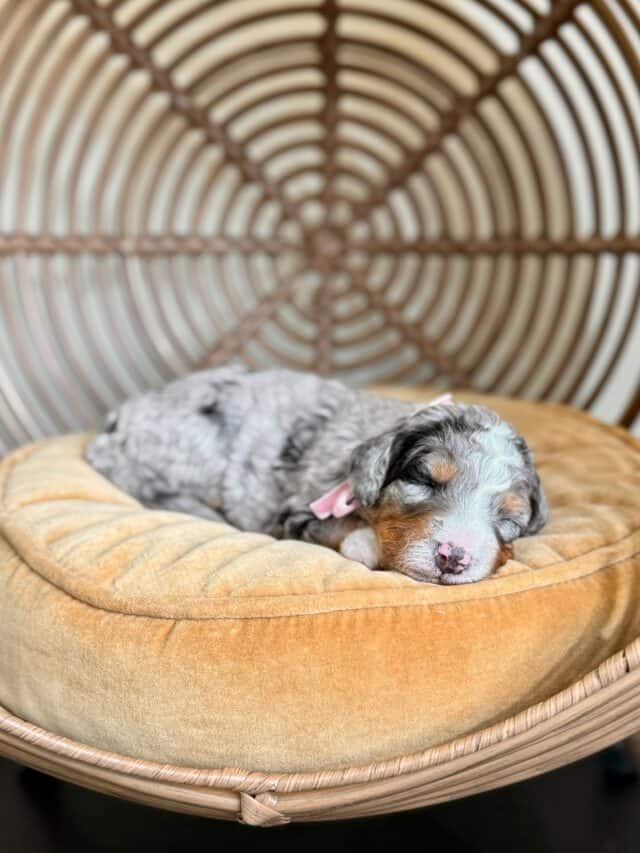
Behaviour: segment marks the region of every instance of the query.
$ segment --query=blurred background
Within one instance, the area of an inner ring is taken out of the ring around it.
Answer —
[[[570,403],[640,432],[640,6],[636,0],[392,0],[0,0],[0,453],[38,436],[92,427],[118,400],[192,370],[238,358],[255,367],[281,364],[338,376],[351,384],[425,383]],[[504,790],[416,813],[339,826],[293,827],[259,837],[262,844],[351,847],[359,841],[375,848],[396,839],[457,850],[638,851],[640,801],[630,749],[608,753]],[[143,809],[69,786],[1,761],[0,808],[4,851],[188,849],[214,841],[255,840],[256,832]]]
[[[35,436],[93,425],[117,400],[195,368],[237,357],[256,367],[281,364],[338,375],[349,383],[427,382],[566,401],[631,425],[637,413],[640,370],[639,13],[637,1],[453,0],[442,2],[363,0],[0,0],[0,445],[8,448]]]

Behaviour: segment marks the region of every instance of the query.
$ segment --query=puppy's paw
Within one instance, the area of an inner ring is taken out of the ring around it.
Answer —
[[[374,532],[370,527],[362,527],[353,531],[345,537],[340,546],[340,553],[347,558],[362,563],[370,569],[374,569],[378,567],[380,559],[378,546]]]

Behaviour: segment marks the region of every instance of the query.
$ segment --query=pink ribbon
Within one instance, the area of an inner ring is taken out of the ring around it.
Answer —
[[[344,481],[318,499],[310,504],[310,508],[316,517],[320,519],[325,519],[331,517],[339,518],[347,515],[356,509],[359,505],[354,497],[350,483],[348,481]]]
[[[358,501],[356,500],[349,482],[343,481],[328,492],[310,504],[310,509],[317,518],[323,520],[330,517],[339,518],[346,516],[359,507]],[[446,393],[429,402],[426,406],[449,405],[453,403],[452,393]]]

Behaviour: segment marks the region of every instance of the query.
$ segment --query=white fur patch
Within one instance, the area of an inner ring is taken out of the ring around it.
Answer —
[[[378,566],[380,558],[379,551],[374,531],[369,527],[359,528],[347,535],[340,546],[340,553],[347,558],[362,563],[370,569],[374,569]]]

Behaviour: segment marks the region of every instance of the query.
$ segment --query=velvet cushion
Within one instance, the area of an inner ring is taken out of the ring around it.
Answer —
[[[551,519],[541,535],[516,543],[515,557],[494,576],[477,584],[449,587],[421,584],[397,573],[372,572],[328,549],[302,543],[279,541],[180,514],[146,510],[93,471],[82,459],[86,434],[40,441],[6,457],[0,471],[0,703],[15,714],[56,733],[121,754],[194,767],[225,767],[286,772],[355,765],[415,752],[494,723],[570,685],[640,633],[640,444],[625,433],[561,406],[493,399],[489,403],[521,430],[533,447],[551,506]],[[429,399],[429,390],[384,389],[406,399]]]

